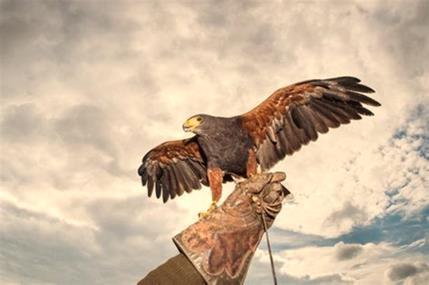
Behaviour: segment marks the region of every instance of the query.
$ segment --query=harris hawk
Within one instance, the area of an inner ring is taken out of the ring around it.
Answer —
[[[259,165],[261,171],[267,171],[287,155],[291,155],[305,145],[317,139],[319,134],[327,133],[330,128],[336,128],[342,124],[348,124],[352,120],[359,120],[363,116],[370,116],[374,114],[364,105],[381,106],[378,102],[362,93],[374,93],[373,89],[360,83],[359,78],[345,76],[321,80],[317,79],[304,81],[278,89],[263,102],[248,112],[241,115],[230,117],[220,117],[203,114],[195,115],[186,120],[183,126],[184,131],[195,133],[193,137],[186,139],[166,142],[152,149],[143,157],[142,164],[138,170],[143,186],[147,185],[148,195],[152,195],[154,190],[157,198],[162,197],[164,202],[205,185],[210,187],[212,194],[212,203],[206,214],[214,209],[221,196],[223,182],[232,181],[232,177],[241,177],[246,178],[256,173]]]

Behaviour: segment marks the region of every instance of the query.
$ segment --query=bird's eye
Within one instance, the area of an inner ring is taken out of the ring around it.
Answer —
[[[197,120],[199,122],[203,121],[202,120],[202,118],[201,117],[197,117],[196,121]]]

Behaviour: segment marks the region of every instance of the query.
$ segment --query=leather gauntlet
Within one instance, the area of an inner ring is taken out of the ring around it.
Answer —
[[[287,178],[283,172],[258,174],[242,182],[238,183],[235,189],[227,198],[223,204],[208,216],[200,220],[175,236],[173,240],[178,248],[191,262],[208,284],[243,284],[250,262],[257,247],[262,238],[264,231],[262,216],[263,214],[268,228],[271,226],[276,216],[281,210],[283,199],[290,193],[280,182]]]

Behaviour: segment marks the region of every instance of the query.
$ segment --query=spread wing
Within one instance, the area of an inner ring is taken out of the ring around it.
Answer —
[[[206,162],[195,136],[189,139],[166,142],[156,147],[150,151],[143,157],[142,164],[138,169],[138,173],[141,177],[143,186],[147,185],[149,198],[152,194],[154,189],[157,198],[163,197],[164,204],[169,198],[173,199],[177,196],[181,196],[185,191],[190,192],[194,189],[201,189],[201,184],[208,185],[207,178]]]
[[[331,128],[335,128],[342,124],[346,124],[353,120],[361,119],[361,115],[372,116],[372,112],[365,108],[364,105],[381,106],[378,102],[361,93],[374,93],[373,89],[359,83],[359,79],[352,77],[339,77],[322,80],[310,80],[298,83],[279,89],[254,109],[241,116],[243,125],[248,131],[252,139],[257,152],[257,159],[263,170],[269,169],[278,161],[300,149],[304,145],[316,140],[319,133],[326,133]]]

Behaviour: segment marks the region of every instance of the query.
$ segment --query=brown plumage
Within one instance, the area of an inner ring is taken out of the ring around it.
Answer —
[[[279,89],[254,109],[242,115],[244,128],[248,129],[257,150],[257,159],[263,170],[267,170],[286,155],[290,155],[311,141],[315,141],[320,133],[326,133],[331,128],[335,128],[342,124],[347,124],[352,120],[361,119],[361,115],[374,115],[371,111],[364,108],[362,104],[367,104],[373,106],[381,106],[378,102],[358,92],[367,93],[374,93],[373,89],[359,83],[359,79],[351,77],[340,77],[323,80],[309,80]]]
[[[171,200],[177,196],[181,196],[185,192],[190,192],[194,189],[201,189],[201,184],[208,185],[206,163],[198,143],[195,137],[188,139],[166,142],[155,148],[145,155],[143,162],[138,172],[141,177],[143,185],[147,184],[148,194],[150,197],[155,189],[156,198],[162,197],[165,203],[170,196]]]
[[[372,112],[363,105],[380,106],[379,102],[361,93],[374,93],[373,89],[361,84],[359,79],[352,77],[339,77],[322,80],[310,80],[298,83],[279,89],[256,107],[243,115],[225,118],[203,115],[197,115],[190,118],[184,123],[184,130],[194,132],[195,136],[189,139],[164,143],[147,153],[139,170],[143,185],[147,184],[149,196],[155,191],[158,198],[162,195],[164,202],[191,190],[201,188],[201,184],[210,185],[214,202],[219,200],[223,182],[231,180],[231,176],[247,177],[255,173],[258,164],[263,172],[269,169],[286,156],[292,154],[311,141],[315,141],[320,133],[326,133],[331,128],[335,128],[352,120],[359,120],[363,116],[373,116]]]

